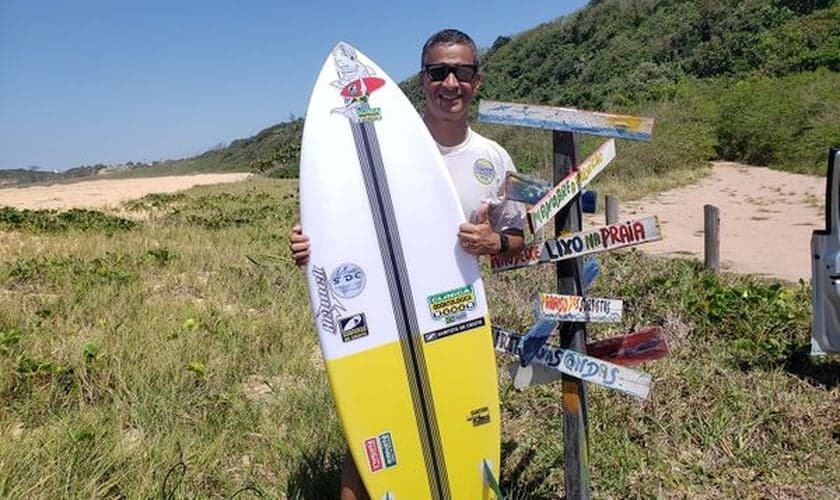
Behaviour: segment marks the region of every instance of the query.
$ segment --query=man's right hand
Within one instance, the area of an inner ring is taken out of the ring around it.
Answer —
[[[304,266],[308,263],[310,255],[310,244],[309,237],[303,233],[301,226],[298,222],[291,229],[289,241],[289,246],[292,257],[296,265],[300,266]]]

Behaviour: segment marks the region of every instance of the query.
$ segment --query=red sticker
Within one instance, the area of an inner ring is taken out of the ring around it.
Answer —
[[[356,80],[344,86],[340,92],[341,96],[348,98],[356,98],[368,95],[381,87],[385,84],[385,80],[377,77],[364,77],[364,78]],[[362,85],[363,82],[364,88]]]
[[[378,445],[378,440],[375,438],[371,438],[364,442],[370,468],[373,473],[383,468],[382,460]]]

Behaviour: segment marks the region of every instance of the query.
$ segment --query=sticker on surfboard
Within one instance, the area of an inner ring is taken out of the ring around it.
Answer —
[[[485,325],[485,319],[482,317],[453,325],[445,327],[445,328],[429,332],[423,334],[424,339],[426,342],[430,342],[478,328]]]
[[[335,295],[333,290],[330,286],[328,275],[323,267],[313,266],[312,271],[315,282],[318,298],[318,307],[314,315],[317,323],[323,330],[333,334],[337,334],[337,322],[340,315],[347,310]]]
[[[364,64],[360,61],[354,48],[344,43],[339,43],[333,50],[332,54],[338,77],[331,85],[339,89],[339,94],[344,100],[343,106],[332,109],[332,113],[338,113],[357,123],[377,121],[381,119],[381,109],[370,105],[369,100],[370,94],[385,85],[385,80],[375,76],[375,71],[371,67]]]
[[[376,436],[369,438],[364,441],[365,452],[368,460],[368,466],[372,472],[377,472],[383,469],[391,468],[397,466],[397,457],[392,437],[390,432],[384,432]]]
[[[330,276],[332,290],[334,294],[341,298],[350,299],[358,296],[364,290],[366,282],[366,276],[364,270],[359,266],[353,263],[342,263],[333,270]]]
[[[427,297],[427,302],[432,318],[436,321],[443,321],[448,324],[465,319],[468,312],[474,310],[477,305],[476,294],[471,284],[458,288],[446,291]]]
[[[472,410],[467,418],[467,421],[471,422],[474,428],[476,427],[490,423],[491,419],[489,409],[487,406],[483,406],[483,407]]]
[[[369,334],[366,317],[364,313],[359,313],[348,317],[340,318],[339,321],[339,325],[343,342],[348,342],[365,337]]]

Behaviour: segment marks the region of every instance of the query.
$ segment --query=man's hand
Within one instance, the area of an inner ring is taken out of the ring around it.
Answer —
[[[474,214],[472,222],[461,224],[459,228],[458,238],[462,247],[466,252],[476,256],[485,255],[492,255],[498,253],[501,248],[500,236],[492,228],[489,222],[488,216],[489,204],[482,204],[480,208]]]
[[[290,232],[289,246],[292,257],[296,265],[300,266],[304,266],[308,263],[310,255],[310,246],[309,237],[302,232],[301,224],[297,223],[292,228]]]

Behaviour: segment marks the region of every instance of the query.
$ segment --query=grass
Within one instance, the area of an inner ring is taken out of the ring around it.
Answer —
[[[181,194],[151,195],[125,205],[118,216],[92,211],[81,214],[5,211],[0,229],[0,473],[0,498],[252,498],[335,498],[344,446],[313,330],[304,278],[287,256],[286,234],[297,215],[297,182],[254,177],[238,184],[196,187]],[[637,251],[621,251],[605,257],[593,295],[623,298],[626,305],[623,325],[592,328],[593,339],[649,324],[663,325],[673,348],[671,356],[643,367],[656,380],[650,401],[642,403],[594,386],[589,391],[590,463],[594,496],[601,498],[648,497],[837,497],[840,480],[840,362],[831,358],[815,361],[806,356],[810,316],[810,289],[808,283],[790,284],[732,275],[708,275],[695,260],[649,258]],[[556,384],[515,392],[506,374],[499,375],[503,409],[503,484],[516,491],[515,498],[558,498],[563,490],[562,394]],[[494,322],[521,331],[530,324],[530,293],[552,289],[552,272],[546,267],[486,276]]]

